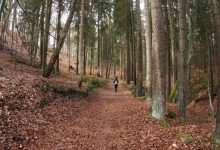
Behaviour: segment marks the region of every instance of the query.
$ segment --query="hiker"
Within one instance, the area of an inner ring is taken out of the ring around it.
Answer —
[[[116,93],[117,91],[118,84],[119,82],[117,76],[116,76],[113,82],[114,83],[114,87]]]

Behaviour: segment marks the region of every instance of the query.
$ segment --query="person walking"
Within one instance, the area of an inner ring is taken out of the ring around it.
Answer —
[[[116,94],[117,90],[119,82],[118,77],[116,76],[113,82],[114,84],[114,88]]]

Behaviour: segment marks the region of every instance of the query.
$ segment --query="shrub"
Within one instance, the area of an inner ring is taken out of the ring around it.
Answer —
[[[72,88],[53,88],[53,92],[56,93],[61,94],[63,96],[71,96],[75,94],[76,92],[76,90]]]
[[[79,97],[83,97],[84,98],[88,97],[88,91],[78,90],[77,89],[76,95]]]
[[[106,80],[98,78],[90,77],[83,77],[83,82],[87,83],[86,84],[86,87],[90,90],[102,87],[104,85],[105,81]]]
[[[166,114],[166,116],[167,118],[174,119],[176,118],[176,114],[174,112],[170,111]]]

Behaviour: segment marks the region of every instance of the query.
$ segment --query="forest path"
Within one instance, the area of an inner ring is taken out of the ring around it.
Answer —
[[[114,93],[113,85],[111,81],[109,81],[104,88],[99,89],[93,93],[90,94],[88,98],[82,102],[76,108],[76,104],[69,102],[64,102],[57,107],[58,114],[53,114],[50,120],[53,120],[58,117],[59,119],[50,123],[46,126],[44,126],[44,136],[37,138],[39,139],[33,146],[39,145],[39,148],[42,143],[45,147],[45,149],[92,149],[96,150],[113,149],[140,148],[141,144],[143,144],[144,140],[142,137],[138,137],[138,132],[142,132],[138,127],[137,123],[143,125],[145,121],[144,116],[141,117],[139,113],[140,107],[142,110],[146,110],[146,103],[133,98],[129,91],[128,91],[120,85],[119,88],[118,93]],[[51,116],[49,112],[54,111],[49,109],[48,111],[50,117]],[[134,122],[133,121],[139,119],[139,120]]]

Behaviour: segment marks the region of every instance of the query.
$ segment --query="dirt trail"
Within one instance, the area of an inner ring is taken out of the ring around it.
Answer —
[[[31,147],[36,148],[43,148],[40,146],[44,145],[44,149],[92,149],[96,150],[113,149],[122,149],[131,148],[132,146],[136,147],[140,147],[140,141],[135,141],[129,146],[127,142],[128,137],[125,133],[126,128],[133,126],[132,121],[136,117],[133,111],[137,111],[134,109],[140,107],[145,102],[138,101],[133,98],[128,91],[119,86],[119,92],[114,94],[112,82],[108,82],[104,88],[100,89],[95,92],[90,94],[89,98],[84,101],[80,102],[76,108],[76,102],[65,102],[58,105],[60,106],[48,108],[47,113],[53,121],[49,123],[43,127],[44,134],[40,137],[38,139]],[[57,114],[50,114],[56,107],[58,110]],[[60,120],[54,120],[57,115],[59,115]]]
[[[57,100],[45,108],[42,112],[45,122],[40,122],[36,120],[34,121],[41,126],[39,132],[37,130],[36,139],[29,143],[25,149],[51,149],[60,150],[64,149],[77,150],[136,150],[162,150],[166,149],[170,150],[183,149],[189,150],[190,149],[210,149],[210,142],[205,143],[201,142],[201,137],[210,138],[207,131],[202,128],[195,125],[179,124],[177,120],[171,121],[172,128],[163,128],[158,121],[148,116],[148,104],[135,98],[127,91],[123,88],[119,86],[119,92],[114,94],[112,83],[109,81],[104,88],[99,89],[95,92],[91,93],[87,99],[81,100],[69,99],[71,100]],[[181,131],[189,132],[195,140],[194,144],[187,145],[174,137]]]

